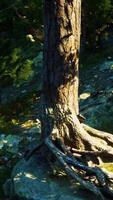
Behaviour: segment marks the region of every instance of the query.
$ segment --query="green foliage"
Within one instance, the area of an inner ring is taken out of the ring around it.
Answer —
[[[109,21],[111,18],[111,13],[110,13],[112,8],[111,1],[112,0],[98,0],[100,1],[94,0],[87,0],[88,8],[88,12],[89,10],[88,14],[89,18],[89,22],[94,22],[98,27],[103,25],[108,22],[109,22]],[[90,23],[90,27],[91,26],[94,24]]]
[[[33,74],[32,61],[33,60],[29,59],[23,57],[23,53],[21,48],[14,48],[10,53],[8,56],[5,56],[1,58],[1,67],[0,71],[2,75],[0,78],[1,84],[3,86],[5,86],[16,83],[21,84],[25,81],[29,80],[29,78],[31,78]]]
[[[32,77],[33,73],[33,69],[32,62],[40,46],[39,37],[41,33],[42,19],[42,0],[15,0],[17,1],[9,0],[10,1],[5,0],[1,0],[0,5],[0,27],[1,31],[0,36],[0,53],[1,51],[0,60],[0,83],[1,87],[14,84],[22,84],[24,80],[25,81]]]
[[[0,23],[5,23],[13,26],[13,28],[21,27],[20,26],[20,25],[24,27],[24,26],[29,25],[33,26],[33,25],[37,26],[41,25],[42,21],[42,0],[18,0],[14,1],[12,0],[6,1],[8,0],[1,0],[0,5]],[[21,28],[22,31],[22,27]]]
[[[24,81],[25,79],[25,81],[29,79],[31,76],[32,78],[33,72],[32,65],[32,61],[30,60],[25,60],[25,61],[22,66],[21,68],[20,66],[20,70],[18,72],[18,79],[17,77],[18,81]]]
[[[95,26],[96,29],[100,28],[105,25],[107,24],[105,23],[110,23],[112,20],[112,9],[111,0],[105,0],[95,1],[93,0],[90,5],[89,10],[90,8],[89,17],[89,22],[90,26],[89,27],[91,30],[92,26]]]
[[[96,47],[96,45],[99,45],[100,39],[104,31],[106,32],[106,27],[107,29],[109,23],[110,24],[112,25],[113,21],[113,4],[112,0],[86,0],[88,1],[83,0],[83,25],[85,22],[85,26],[83,31],[83,35],[86,34],[86,40],[88,44],[88,46],[92,48],[92,47]]]

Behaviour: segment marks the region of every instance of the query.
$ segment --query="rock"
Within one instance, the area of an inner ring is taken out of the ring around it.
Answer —
[[[81,80],[84,80],[84,85],[80,86],[82,87],[80,93],[79,102],[80,100],[80,113],[86,118],[85,123],[95,128],[105,131],[113,133],[113,122],[112,124],[113,118],[113,76],[112,72],[113,68],[113,60],[108,60],[101,62],[101,63],[94,66],[87,69],[85,73],[85,68],[83,71],[81,75]]]
[[[112,76],[110,77],[108,78],[113,81],[113,76]]]
[[[13,193],[11,186],[11,183],[12,185],[11,179],[7,179],[7,180],[3,186],[3,190],[6,197],[10,197],[12,195],[10,194],[14,194]]]
[[[104,61],[106,62],[102,62],[104,63],[100,65],[100,71],[104,71],[112,69],[113,61]]]
[[[20,160],[14,168],[12,174],[12,181],[9,181],[10,186],[11,190],[7,184],[6,185],[5,190],[5,194],[7,194],[7,187],[9,191],[14,191],[10,195],[11,198],[15,198],[13,197],[16,196],[16,198],[30,200],[85,200],[92,199],[92,200],[96,199],[93,194],[87,193],[86,191],[80,190],[76,183],[75,186],[70,179],[63,173],[60,173],[60,170],[57,175],[53,175],[53,174],[50,169],[50,167],[46,160],[36,156],[32,156],[29,161],[25,161],[24,159]]]
[[[23,138],[17,135],[12,134],[14,135],[12,135],[10,134],[6,136],[2,134],[0,136],[0,148],[1,150],[4,149],[6,153],[7,152],[14,154],[18,153],[19,147],[19,145]]]
[[[84,105],[82,101],[81,103],[82,107],[81,106],[81,111],[82,115],[86,117],[85,123],[95,128],[105,131],[113,133],[113,122],[112,124],[113,118],[113,98],[112,93],[110,97],[110,95],[101,95],[97,96],[94,98],[88,99],[88,100],[86,103],[84,100]]]

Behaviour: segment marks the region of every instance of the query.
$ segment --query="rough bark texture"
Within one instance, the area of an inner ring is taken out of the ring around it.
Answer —
[[[64,144],[73,148],[78,149],[94,151],[103,151],[108,150],[105,139],[94,137],[88,133],[78,119],[79,110],[78,105],[78,71],[80,44],[81,8],[81,0],[44,0],[44,24],[45,28],[44,59],[43,87],[43,93],[41,98],[42,108],[42,116],[41,120],[42,126],[42,139],[43,139],[51,135],[54,140],[58,139],[60,138],[64,143]],[[113,149],[109,145],[109,154],[113,153]]]
[[[43,137],[44,137],[51,133],[52,129],[56,127],[58,128],[58,135],[64,137],[64,133],[69,134],[71,133],[65,129],[70,127],[63,126],[63,122],[67,115],[71,113],[74,115],[78,115],[79,111],[78,102],[78,65],[79,59],[80,37],[80,24],[81,4],[80,0],[56,0],[54,1],[50,0],[44,2],[44,11],[45,33],[44,56],[44,63],[43,86],[43,91],[44,91],[42,99],[43,103],[44,113],[44,118],[46,117],[47,123],[44,119],[43,127]],[[51,124],[51,127],[47,126]],[[50,115],[51,112],[51,117]],[[48,131],[47,128],[48,127]]]

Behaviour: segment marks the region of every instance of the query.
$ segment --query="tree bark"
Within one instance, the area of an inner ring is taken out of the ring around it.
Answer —
[[[80,19],[81,11],[81,0],[54,0],[56,1],[48,0],[44,2],[44,24],[45,28],[44,59],[43,87],[43,94],[42,98],[43,106],[43,112],[44,118],[42,118],[42,129],[43,137],[45,137],[51,133],[52,129],[57,128],[58,135],[65,138],[66,134],[73,134],[65,130],[70,127],[63,126],[64,117],[71,113],[74,115],[79,115],[78,96],[78,84],[79,80],[78,75],[79,53],[80,49],[80,27],[81,23]],[[66,133],[64,137],[64,132]]]

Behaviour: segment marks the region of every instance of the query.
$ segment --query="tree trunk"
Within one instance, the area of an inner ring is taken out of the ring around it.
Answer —
[[[78,100],[78,66],[79,62],[80,40],[81,12],[81,0],[44,0],[44,25],[45,29],[44,46],[44,62],[43,85],[43,93],[41,98],[42,110],[42,116],[41,120],[42,126],[42,140],[51,135],[54,140],[61,139],[65,145],[76,149],[96,151],[97,150],[108,150],[108,146],[107,146],[105,141],[92,136],[84,129],[83,125],[79,122],[78,117],[79,113]],[[109,151],[113,153],[113,149],[109,146]]]
[[[42,99],[43,105],[43,112],[44,116],[42,119],[42,129],[43,137],[45,137],[51,133],[53,129],[57,128],[56,135],[53,137],[63,137],[66,143],[69,143],[69,138],[71,138],[71,141],[76,138],[73,134],[73,130],[69,131],[70,126],[69,121],[66,125],[66,116],[71,115],[69,114],[75,115],[79,115],[78,96],[78,65],[79,61],[80,41],[80,37],[81,1],[79,0],[57,0],[53,1],[46,0],[44,3],[44,17],[45,33],[44,56],[44,63],[43,86],[43,95]]]
[[[81,5],[81,0],[44,0],[44,23],[45,29],[44,52],[44,63],[43,84],[41,100],[42,109],[41,118],[41,123],[42,131],[40,144],[33,151],[28,154],[28,159],[35,151],[40,149],[49,160],[49,155],[55,156],[55,157],[60,163],[66,172],[84,187],[99,196],[103,200],[105,199],[103,195],[105,193],[113,197],[113,191],[110,184],[108,175],[104,174],[101,170],[94,166],[100,162],[100,160],[109,161],[113,160],[113,136],[110,134],[101,132],[81,123],[78,118],[79,114],[78,99],[78,71],[80,43]],[[91,165],[92,162],[93,168]]]

